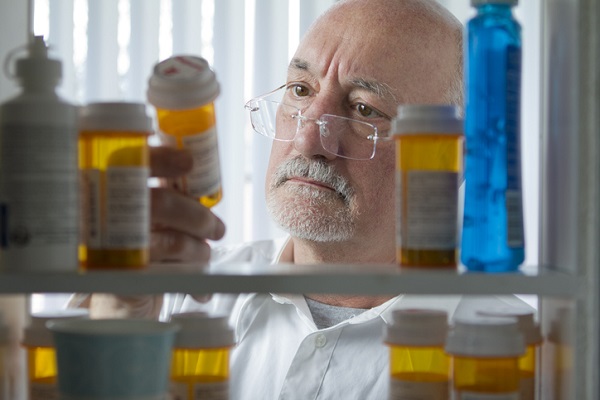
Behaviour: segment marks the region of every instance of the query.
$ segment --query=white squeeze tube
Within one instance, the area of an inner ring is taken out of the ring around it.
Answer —
[[[43,271],[75,271],[78,267],[79,219],[78,200],[77,127],[76,107],[62,100],[56,93],[56,88],[61,78],[61,62],[48,57],[48,49],[42,36],[35,36],[27,47],[28,55],[15,61],[14,76],[22,89],[21,93],[0,106],[0,270],[20,272]],[[9,67],[10,54],[4,66]]]
[[[40,151],[32,150],[17,154],[22,148],[10,148],[11,136],[18,132],[23,133],[27,139],[35,140],[45,128],[53,134],[67,136],[69,147],[65,149],[63,162],[68,166],[67,170],[69,190],[64,199],[77,195],[76,133],[75,124],[76,113],[74,107],[58,99],[54,90],[61,76],[61,62],[48,59],[46,46],[42,37],[34,38],[33,28],[34,0],[27,0],[27,36],[28,57],[16,60],[15,74],[9,73],[12,58],[20,49],[12,50],[3,62],[4,70],[9,77],[18,79],[23,89],[21,94],[0,105],[0,270],[18,271],[29,268],[34,269],[40,268],[73,269],[77,268],[77,225],[76,214],[65,217],[64,225],[68,226],[66,245],[34,242],[25,248],[40,247],[34,252],[12,246],[14,237],[10,237],[8,228],[18,226],[19,217],[12,205],[19,204],[24,207],[30,203],[18,203],[34,190],[40,202],[53,196],[44,192],[42,187],[35,188],[27,178],[43,179],[35,174],[29,175],[24,171],[17,172],[24,161],[17,158],[36,154]],[[0,327],[0,336],[4,352],[0,391],[0,400],[27,400],[25,351],[20,344],[28,318],[29,306],[26,295],[0,295],[0,311],[7,331]],[[57,214],[48,201],[44,207],[48,216]],[[37,166],[39,175],[50,174],[40,162]],[[38,263],[44,258],[44,254],[52,254],[47,263]],[[27,210],[23,208],[20,215],[27,215]],[[9,164],[16,159],[22,163]],[[34,164],[42,161],[36,159],[30,162]],[[59,248],[67,251],[61,255]],[[17,188],[18,192],[6,192]],[[38,147],[43,147],[43,143],[37,143]],[[76,206],[69,210],[77,211]],[[62,134],[57,133],[62,129]]]

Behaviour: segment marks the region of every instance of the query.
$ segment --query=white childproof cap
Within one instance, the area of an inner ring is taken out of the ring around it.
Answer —
[[[196,108],[214,101],[220,93],[220,87],[215,74],[205,59],[197,56],[183,55],[171,57],[155,65],[148,83],[147,96],[149,103],[158,108],[172,110],[178,110]]]
[[[233,329],[229,326],[227,317],[220,315],[212,315],[202,312],[186,312],[172,315],[171,321],[182,327],[176,336],[174,347],[195,348],[219,348],[230,347],[235,344]]]
[[[390,345],[413,346],[443,346],[446,339],[448,327],[446,311],[434,309],[399,309],[392,312],[392,323],[386,327],[386,331],[385,342]]]
[[[516,318],[508,317],[487,317],[470,315],[466,316],[455,317],[453,328],[449,331],[446,343],[446,351],[450,354],[457,356],[470,357],[519,357],[525,353],[525,346],[523,336],[519,330]]]

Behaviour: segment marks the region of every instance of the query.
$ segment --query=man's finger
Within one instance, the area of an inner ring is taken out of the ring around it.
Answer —
[[[193,159],[191,155],[188,151],[164,146],[159,146],[157,147],[150,147],[150,160],[151,176],[156,177],[170,178],[179,177],[191,171],[193,163]]]
[[[211,251],[210,247],[206,242],[176,231],[168,230],[153,231],[151,235],[150,258],[152,262],[172,262],[205,263],[209,262]]]
[[[203,206],[197,201],[176,191],[164,188],[152,188],[151,193],[152,224],[159,225],[177,231],[185,233],[199,239],[218,240],[222,238],[225,232],[225,226],[223,222],[207,208]]]

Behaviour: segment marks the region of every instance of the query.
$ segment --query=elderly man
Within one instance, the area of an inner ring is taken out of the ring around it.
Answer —
[[[282,243],[268,241],[211,250],[206,241],[221,238],[225,229],[222,222],[207,209],[172,189],[153,189],[152,208],[154,224],[161,227],[153,232],[152,260],[208,261],[219,263],[251,261],[267,263],[282,262],[302,264],[343,263],[395,263],[395,146],[387,137],[399,104],[462,104],[462,25],[446,10],[433,0],[350,0],[338,2],[312,25],[290,62],[285,86],[247,103],[251,114],[271,105],[277,113],[251,116],[258,132],[274,138],[266,182],[266,199],[271,216],[291,236]],[[374,296],[248,294],[232,298],[217,295],[212,301],[213,309],[230,313],[238,342],[231,355],[231,399],[384,399],[388,391],[388,354],[381,335],[393,309],[409,307],[442,307],[453,313],[460,299],[395,296]],[[184,174],[192,163],[185,153],[162,147],[152,153],[153,170],[157,176],[172,177]],[[129,301],[122,298],[117,306],[137,315],[157,313],[162,303],[160,299]],[[188,295],[180,311],[206,307]],[[276,132],[267,132],[259,125],[276,114]],[[98,309],[107,305],[97,300]]]

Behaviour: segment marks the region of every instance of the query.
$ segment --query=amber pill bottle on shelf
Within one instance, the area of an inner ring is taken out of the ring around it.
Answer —
[[[539,349],[543,339],[541,333],[540,326],[535,322],[534,315],[534,311],[529,309],[512,307],[498,307],[490,309],[479,310],[477,315],[497,317],[512,317],[517,319],[519,329],[523,335],[525,342],[526,350],[524,355],[519,358],[520,388],[520,400],[532,400],[536,399],[536,395],[537,367],[539,355]]]
[[[445,353],[444,346],[447,334],[447,314],[444,310],[421,309],[405,309],[392,311],[392,324],[388,325],[385,340],[390,349],[390,381],[389,400],[413,399],[448,400],[450,385],[450,357]]]
[[[80,109],[79,159],[81,196],[82,234],[79,258],[81,268],[90,270],[113,269],[140,269],[146,267],[149,261],[150,213],[150,199],[148,180],[150,174],[148,138],[152,132],[152,122],[143,103],[113,102],[100,102],[87,105]]]
[[[460,181],[463,165],[462,143],[463,143],[462,122],[455,107],[450,105],[401,105],[393,122],[392,133],[396,143],[396,232],[397,262],[403,267],[432,267],[457,268],[458,258],[459,208],[458,204]]]
[[[229,357],[230,349],[234,344],[233,330],[229,327],[227,317],[211,315],[201,312],[189,312],[172,315],[171,320],[181,327],[180,331],[177,333],[173,349],[170,380],[170,392],[173,398],[184,400],[229,400]]]
[[[525,353],[525,348],[523,336],[520,332],[515,318],[503,317],[491,317],[470,316],[455,318],[446,341],[446,351],[451,355],[452,369],[452,399],[460,400],[486,398],[498,400],[515,400],[520,398],[520,383],[519,360]]]

